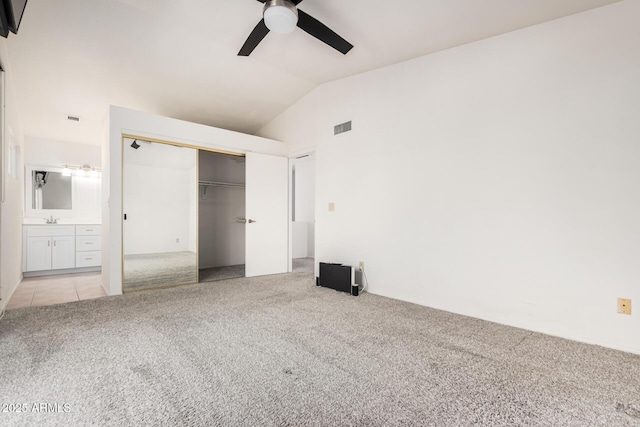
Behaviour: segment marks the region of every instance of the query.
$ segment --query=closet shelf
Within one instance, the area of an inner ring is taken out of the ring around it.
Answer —
[[[206,186],[230,187],[235,188],[245,188],[245,184],[235,183],[222,182],[210,181],[199,181],[199,185]]]

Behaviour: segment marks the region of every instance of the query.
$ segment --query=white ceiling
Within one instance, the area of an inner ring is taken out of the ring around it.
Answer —
[[[615,2],[619,0],[409,0],[394,2],[379,0],[304,0],[298,7],[323,22],[355,46],[346,57],[298,29],[289,35],[269,34],[249,57],[238,57],[237,52],[261,17],[262,3],[252,0],[29,0],[18,35],[10,35],[8,40],[9,60],[25,134],[34,137],[99,145],[103,119],[110,104],[247,133],[254,133],[319,84]],[[66,120],[68,114],[82,117],[79,123]]]

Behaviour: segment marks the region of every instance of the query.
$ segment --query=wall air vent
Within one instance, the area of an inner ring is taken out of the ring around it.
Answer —
[[[68,120],[78,122],[80,121],[80,118],[76,116],[74,116],[68,115],[67,118]]]
[[[343,133],[348,132],[352,130],[352,121],[350,121],[334,126],[334,135],[337,135]]]

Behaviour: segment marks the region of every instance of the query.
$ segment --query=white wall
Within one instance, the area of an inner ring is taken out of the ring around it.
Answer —
[[[372,293],[640,354],[640,310],[629,317],[615,313],[618,296],[640,301],[640,180],[638,130],[640,111],[640,25],[640,1],[627,1],[322,85],[265,127],[259,134],[287,142],[290,153],[316,150],[317,185],[316,260],[357,265],[364,260]],[[333,137],[333,125],[353,119],[353,132]],[[335,202],[336,212],[327,212],[329,202]]]
[[[207,268],[245,264],[245,225],[237,222],[236,217],[245,218],[245,188],[238,188],[209,186],[200,188],[199,211],[199,269]],[[241,184],[245,184],[245,167],[244,158],[237,158],[206,152],[200,152],[200,166],[199,173],[201,181],[225,182]]]
[[[37,138],[27,136],[25,139],[25,164],[42,165],[62,167],[66,164],[75,165],[80,165],[87,164],[91,166],[101,168],[101,147],[97,145],[83,144]]]
[[[17,105],[17,97],[13,84],[13,75],[9,61],[6,46],[6,39],[0,37],[0,64],[5,71],[4,99],[5,105],[5,149],[13,147],[18,156],[16,173],[15,177],[8,175],[4,183],[5,191],[5,199],[0,205],[0,311],[5,307],[9,299],[22,279],[22,215],[24,203],[23,199],[24,189],[23,185],[24,165],[23,156],[24,150],[23,133]],[[6,152],[0,154],[4,167],[6,167]]]
[[[121,198],[122,184],[122,133],[182,143],[202,147],[244,153],[250,151],[284,156],[286,151],[283,143],[272,140],[178,120],[111,106],[105,118],[105,134],[103,152],[103,204],[106,208],[103,212],[103,266],[102,270],[103,284],[110,295],[120,294],[122,290],[122,202]]]

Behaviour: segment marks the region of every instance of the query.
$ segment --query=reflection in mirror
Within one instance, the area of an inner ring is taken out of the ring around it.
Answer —
[[[197,210],[197,170],[196,166],[197,150],[188,148],[124,138],[123,150],[123,291],[127,292],[196,283],[198,278],[196,250]]]
[[[40,170],[34,170],[32,173],[32,209],[47,209],[72,210],[72,176],[66,176],[59,172],[55,172]]]

